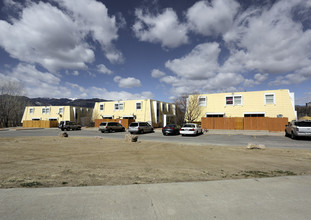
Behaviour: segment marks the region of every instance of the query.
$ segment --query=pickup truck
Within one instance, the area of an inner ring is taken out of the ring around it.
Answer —
[[[69,131],[70,130],[81,130],[81,125],[79,125],[75,122],[71,121],[61,121],[58,127],[63,131],[65,130]]]
[[[298,121],[300,120],[296,121],[293,121],[287,125],[286,124],[285,132],[285,136],[292,137],[290,138],[295,139],[298,137],[311,137],[311,121],[309,120]]]

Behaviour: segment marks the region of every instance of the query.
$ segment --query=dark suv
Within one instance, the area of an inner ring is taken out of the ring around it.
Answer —
[[[103,133],[107,131],[108,132],[116,131],[120,131],[124,132],[125,130],[125,129],[120,123],[116,122],[103,122],[101,123],[100,123],[99,127],[99,131],[101,131]]]
[[[67,131],[72,130],[81,130],[81,125],[77,124],[76,122],[70,121],[62,121],[58,124],[60,125],[58,126],[62,131],[67,130]]]

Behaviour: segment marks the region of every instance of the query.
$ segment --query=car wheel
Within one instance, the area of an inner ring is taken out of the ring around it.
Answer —
[[[182,134],[180,135],[184,136],[186,135]]]
[[[198,136],[198,132],[197,130],[195,135]]]
[[[65,129],[68,131],[70,131],[70,128]]]
[[[109,129],[108,132],[111,133],[112,131],[112,129]]]
[[[125,132],[125,128],[122,128],[122,132]]]
[[[104,133],[106,131],[101,130],[101,133]]]
[[[286,130],[285,131],[285,137],[288,137],[289,136]]]
[[[133,132],[130,132],[130,134],[133,134]]]
[[[291,138],[294,139],[296,139],[296,135],[292,132],[291,134]]]
[[[63,127],[61,130],[62,131],[64,131]]]
[[[144,134],[144,130],[141,130],[140,133],[143,134]]]

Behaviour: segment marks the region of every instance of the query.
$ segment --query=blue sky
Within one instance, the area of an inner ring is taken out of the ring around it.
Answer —
[[[134,0],[128,1],[112,0],[27,0],[23,1],[3,0],[0,4],[0,80],[4,82],[10,80],[22,83],[28,97],[73,98],[100,98],[113,100],[151,98],[164,101],[169,101],[185,93],[207,93],[286,89],[295,92],[296,104],[304,104],[311,101],[311,0],[301,0],[264,1],[256,0],[220,0],[202,1],[180,0]]]

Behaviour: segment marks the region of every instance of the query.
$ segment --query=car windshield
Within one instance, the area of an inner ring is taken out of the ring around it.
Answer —
[[[300,121],[293,123],[297,126],[302,127],[311,127],[311,121]]]
[[[192,124],[185,124],[184,127],[189,127],[194,128],[196,126]]]
[[[137,127],[138,125],[138,123],[132,123],[131,122],[130,127]]]

